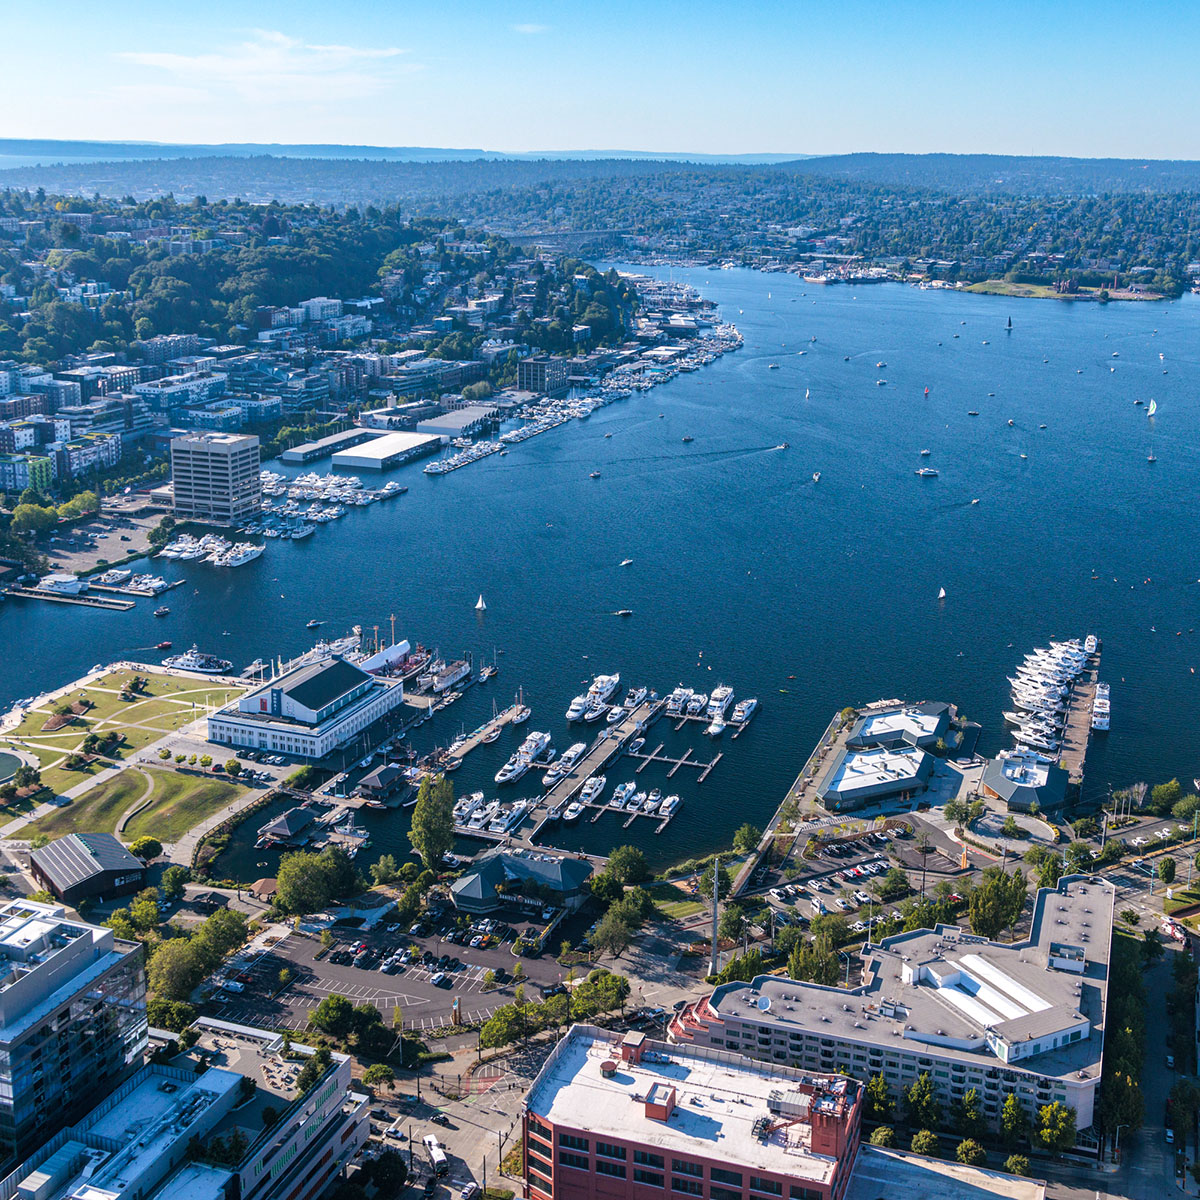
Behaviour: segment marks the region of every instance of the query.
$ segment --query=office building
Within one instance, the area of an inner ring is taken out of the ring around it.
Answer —
[[[861,750],[841,749],[832,754],[830,761],[817,783],[816,792],[821,803],[832,812],[850,811],[867,804],[911,797],[918,792],[924,790],[933,771],[934,760],[931,754],[911,746],[892,748],[882,746]]]
[[[1098,1143],[1090,1132],[1102,1064],[1114,889],[1098,877],[1071,876],[1037,895],[1029,939],[1011,944],[993,942],[953,926],[902,933],[865,948],[861,984],[845,990],[771,976],[720,986],[708,997],[688,1005],[670,1022],[669,1035],[674,1041],[740,1052],[762,1059],[820,1071],[840,1069],[861,1080],[882,1073],[894,1098],[927,1071],[945,1104],[952,1103],[973,1087],[985,1118],[994,1127],[1007,1094],[1015,1093],[1028,1112],[1057,1100],[1075,1109],[1080,1148],[1091,1149]]]
[[[1052,760],[1033,751],[1017,749],[1002,752],[985,766],[980,785],[983,795],[1004,801],[1009,810],[1024,812],[1038,811],[1049,812],[1060,809],[1065,800],[1069,773]]]
[[[660,1200],[667,1196],[719,1200],[839,1200],[844,1195],[860,1139],[862,1088],[852,1079],[757,1062],[736,1053],[694,1046],[667,1046],[635,1031],[625,1035],[578,1024],[554,1048],[530,1089],[523,1113],[525,1180],[531,1200]]]
[[[565,359],[546,355],[538,355],[521,360],[518,365],[518,379],[517,386],[518,390],[549,394],[554,394],[565,390],[568,385],[568,366]]]
[[[175,516],[211,521],[233,526],[259,510],[261,503],[260,465],[260,444],[258,436],[223,433],[183,434],[173,439],[170,444]]]
[[[146,864],[133,856],[113,834],[89,832],[68,834],[30,852],[30,868],[33,876],[59,899],[73,906],[89,899],[100,901],[135,892],[145,886]]]
[[[543,909],[546,901],[573,911],[587,898],[586,883],[594,871],[588,859],[559,856],[542,852],[515,849],[493,851],[482,856],[451,885],[451,900],[457,910],[475,914],[490,912],[509,904],[535,909]]]
[[[337,656],[333,655],[298,667],[249,692],[208,718],[208,740],[219,744],[275,751],[318,760],[355,738],[361,732],[404,702],[403,681],[374,675]]]
[[[0,906],[0,1162],[16,1163],[114,1089],[141,1060],[147,1043],[146,987],[141,945],[117,940],[112,930],[69,919],[63,906],[16,899]]]
[[[368,1097],[350,1090],[350,1059],[334,1053],[326,1071],[300,1094],[295,1090],[295,1078],[312,1049],[298,1045],[285,1054],[282,1037],[269,1031],[201,1019],[192,1027],[200,1036],[192,1051],[168,1064],[148,1064],[73,1126],[63,1129],[0,1182],[0,1196],[13,1200],[312,1200],[324,1192],[366,1141]]]

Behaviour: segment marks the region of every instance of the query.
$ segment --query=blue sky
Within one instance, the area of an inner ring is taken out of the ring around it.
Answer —
[[[858,150],[1200,158],[1200,75],[1195,66],[1200,6],[1151,0],[886,2],[607,0],[603,3],[410,0],[189,1],[61,0],[53,5],[0,0],[7,84],[3,136],[207,142],[228,141],[326,142],[464,147],[504,151],[611,148],[719,153],[832,153]]]

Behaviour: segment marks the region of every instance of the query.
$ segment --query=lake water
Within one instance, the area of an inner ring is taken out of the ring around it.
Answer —
[[[162,566],[188,583],[170,594],[171,617],[156,622],[148,602],[125,614],[10,601],[0,613],[5,650],[0,696],[4,702],[76,676],[100,659],[158,657],[146,648],[165,636],[243,663],[308,648],[312,616],[333,636],[356,623],[424,642],[450,656],[499,652],[500,674],[419,730],[418,749],[476,726],[521,685],[535,715],[527,728],[550,730],[560,751],[572,741],[562,713],[591,674],[612,671],[665,692],[681,681],[707,692],[721,680],[763,702],[760,714],[701,787],[687,767],[669,783],[686,803],[661,838],[644,819],[624,835],[614,814],[559,831],[562,845],[598,851],[634,839],[659,862],[712,850],[744,821],[766,822],[835,709],[884,697],[950,700],[983,726],[982,751],[1001,749],[1010,669],[1035,644],[1094,631],[1104,639],[1102,677],[1112,682],[1113,730],[1092,742],[1084,788],[1089,796],[1134,781],[1200,775],[1200,667],[1197,452],[1200,448],[1200,303],[1094,305],[1010,300],[901,287],[811,287],[795,277],[738,271],[675,271],[718,301],[745,336],[745,347],[718,362],[440,479],[410,467],[391,474],[411,486],[407,496],[352,512],[300,544],[271,543],[262,559],[233,572],[186,563]],[[454,779],[458,792],[486,788],[516,739],[509,733],[471,755]],[[374,841],[365,861],[390,848],[406,854],[407,816],[365,811]],[[706,760],[713,751],[700,732],[675,735],[660,721],[653,739]],[[638,782],[668,790],[665,772],[654,766]],[[1160,410],[1152,423],[1133,400],[1154,398]],[[249,849],[239,865],[250,874],[265,860]],[[931,481],[913,474],[926,461],[941,472]],[[631,777],[624,763],[607,782]],[[472,611],[482,591],[487,614]]]

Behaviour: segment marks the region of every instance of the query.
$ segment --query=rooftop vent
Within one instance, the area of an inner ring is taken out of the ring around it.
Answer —
[[[618,1065],[616,1061],[609,1059],[601,1063],[601,1074],[606,1078],[613,1078],[616,1073]]]

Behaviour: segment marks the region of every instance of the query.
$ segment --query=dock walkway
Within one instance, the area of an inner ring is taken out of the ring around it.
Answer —
[[[1069,698],[1059,761],[1059,765],[1068,771],[1071,784],[1078,786],[1082,782],[1091,728],[1092,710],[1099,673],[1100,650],[1089,658],[1086,670],[1073,687]]]
[[[481,726],[475,731],[452,753],[451,758],[461,761],[469,753],[481,745],[492,732],[499,729],[510,723],[518,710],[519,706],[515,703]]]
[[[135,601],[94,595],[85,593],[79,594],[61,593],[39,588],[21,588],[9,588],[8,595],[23,598],[45,600],[54,602],[81,605],[115,611],[125,611],[135,607]]]

